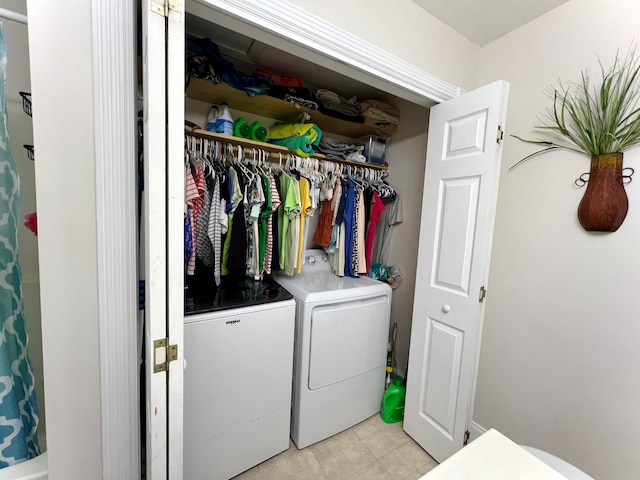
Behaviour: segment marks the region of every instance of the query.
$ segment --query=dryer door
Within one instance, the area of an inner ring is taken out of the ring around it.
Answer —
[[[390,311],[390,295],[314,307],[311,316],[311,334],[308,388],[314,390],[333,385],[378,368],[383,370],[386,364]]]

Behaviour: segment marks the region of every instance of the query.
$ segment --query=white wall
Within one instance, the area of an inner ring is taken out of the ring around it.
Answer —
[[[629,214],[617,233],[602,234],[585,232],[577,221],[576,211],[584,190],[574,187],[573,180],[589,168],[589,158],[570,153],[556,153],[534,158],[507,174],[506,168],[536,149],[506,135],[483,339],[474,420],[485,428],[494,427],[519,442],[545,449],[575,464],[595,478],[609,480],[638,478],[640,474],[640,377],[636,369],[640,362],[640,254],[640,183],[633,182],[626,188],[629,199]],[[599,76],[596,54],[609,66],[618,48],[624,53],[637,36],[640,3],[632,0],[574,0],[481,49],[478,85],[503,77],[511,83],[506,133],[532,137],[537,118],[551,103],[541,92],[558,78],[578,80],[582,68],[589,66],[595,79]],[[637,168],[640,164],[640,149],[626,153],[624,163]]]
[[[412,0],[326,0],[321,2],[313,0],[289,0],[294,4],[395,55],[452,84],[468,90],[473,88],[477,69],[479,47],[419,7]]]
[[[398,322],[396,351],[397,355],[397,365],[400,372],[405,375],[407,368],[415,286],[416,264],[418,249],[422,200],[426,154],[429,109],[401,100],[395,100],[395,105],[401,110],[401,122],[397,132],[391,139],[388,149],[387,160],[389,164],[389,182],[398,192],[402,198],[403,222],[393,227],[389,257],[389,264],[398,266],[404,274],[404,279],[398,288],[394,289],[392,296],[391,323]]]
[[[42,313],[42,324],[50,479],[102,479],[102,452],[100,358],[97,285],[96,178],[94,161],[92,55],[92,28],[91,3],[81,0],[60,3],[43,0],[28,0],[29,31],[32,89],[34,108],[33,126],[36,149],[36,186],[38,195],[39,249]]]

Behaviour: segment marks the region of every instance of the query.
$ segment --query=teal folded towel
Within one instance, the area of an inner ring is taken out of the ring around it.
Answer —
[[[243,117],[239,117],[234,123],[234,128],[233,132],[234,136],[242,138],[250,139],[252,131],[250,126]]]
[[[260,122],[256,121],[250,127],[250,138],[255,141],[266,142],[268,133],[268,130]]]

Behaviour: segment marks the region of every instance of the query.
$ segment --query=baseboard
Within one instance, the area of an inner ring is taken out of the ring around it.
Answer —
[[[486,429],[478,424],[472,421],[469,430],[470,435],[469,440],[471,442],[486,432]]]

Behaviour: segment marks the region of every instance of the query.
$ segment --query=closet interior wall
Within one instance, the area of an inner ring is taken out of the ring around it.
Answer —
[[[239,70],[250,73],[258,66],[279,74],[294,76],[302,79],[307,88],[328,88],[347,98],[355,96],[360,100],[374,98],[387,102],[400,110],[400,124],[398,130],[392,137],[387,150],[386,158],[389,165],[387,180],[402,198],[403,222],[394,227],[390,248],[389,265],[398,265],[404,274],[403,283],[392,293],[391,323],[398,322],[397,356],[399,372],[404,374],[407,366],[418,244],[420,211],[425,165],[429,109],[347,76],[343,75],[325,66],[291,54],[259,41],[246,34],[252,29],[222,15],[214,23],[188,13],[186,17],[187,34],[196,37],[209,38],[218,44],[221,52]],[[185,119],[205,128],[210,104],[186,96],[185,101]],[[272,118],[238,110],[230,103],[231,113],[234,119],[243,116],[248,122],[259,121],[269,128],[276,120],[291,121],[295,118]],[[311,218],[310,228],[314,231],[319,214]],[[339,136],[339,132],[330,132],[332,136]],[[310,242],[306,248],[314,246]]]

